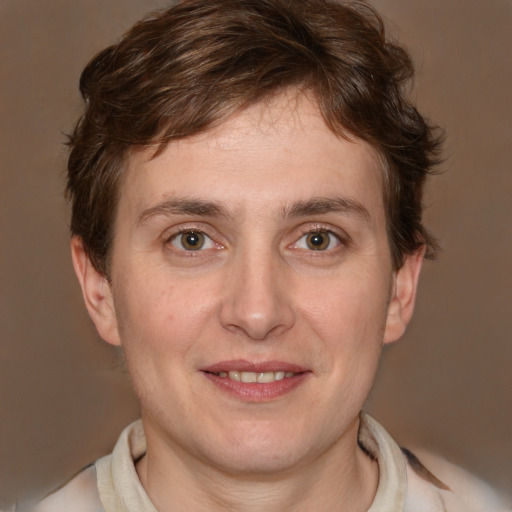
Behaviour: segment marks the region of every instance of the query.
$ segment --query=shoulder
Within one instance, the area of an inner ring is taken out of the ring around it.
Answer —
[[[96,469],[92,464],[81,471],[64,485],[49,495],[33,508],[31,512],[68,512],[72,510],[74,512],[104,512],[104,509],[100,501],[97,489]]]
[[[145,451],[146,443],[142,424],[140,420],[128,426],[121,434],[112,453],[97,460],[94,464],[87,467],[74,476],[65,484],[42,500],[35,508],[29,508],[30,512],[105,512],[105,509],[112,510],[128,510],[124,503],[131,503],[129,510],[155,510],[145,492],[136,473],[135,462]]]
[[[429,452],[418,450],[412,452],[404,448],[400,449],[394,440],[376,420],[364,413],[362,413],[358,441],[363,450],[379,463],[379,485],[375,499],[369,512],[397,511],[410,512],[512,512],[511,502],[500,496],[481,480],[444,459]]]
[[[439,503],[440,510],[451,512],[501,512],[512,511],[510,503],[506,505],[504,499],[486,483],[463,469],[451,463],[442,457],[423,450],[415,450],[414,454],[407,450],[403,450],[407,463],[408,495],[406,511],[422,512],[424,510],[423,503],[434,501]]]

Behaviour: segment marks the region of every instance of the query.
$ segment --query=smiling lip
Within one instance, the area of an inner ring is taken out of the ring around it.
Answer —
[[[244,360],[231,360],[217,363],[201,370],[210,381],[222,390],[243,401],[256,402],[267,402],[281,397],[295,389],[311,375],[311,371],[301,366],[278,361],[270,361],[255,363]]]

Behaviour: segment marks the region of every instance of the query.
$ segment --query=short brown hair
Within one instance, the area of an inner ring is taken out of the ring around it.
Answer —
[[[389,240],[395,268],[400,268],[406,256],[426,244],[428,257],[434,254],[435,243],[422,224],[422,196],[425,179],[436,162],[441,139],[408,99],[406,86],[413,75],[412,61],[403,48],[387,39],[381,17],[364,2],[340,2],[333,0],[183,0],[170,8],[138,22],[118,44],[108,47],[92,59],[81,75],[80,90],[85,101],[85,111],[70,137],[67,192],[72,205],[71,232],[81,237],[95,269],[109,276],[109,252],[112,241],[121,177],[130,149],[156,144],[162,150],[168,142],[208,130],[241,109],[294,86],[312,93],[329,128],[342,137],[358,136],[377,150],[384,163],[384,194]]]

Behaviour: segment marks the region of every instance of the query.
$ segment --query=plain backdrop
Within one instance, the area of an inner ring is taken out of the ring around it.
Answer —
[[[434,179],[428,189],[426,220],[444,248],[437,262],[427,263],[422,277],[416,315],[404,339],[387,350],[368,408],[404,446],[425,446],[480,475],[502,489],[512,490],[512,299],[512,126],[512,2],[506,0],[371,0],[384,16],[390,31],[411,49],[419,72],[413,94],[423,112],[448,132],[443,174]],[[62,142],[82,110],[77,86],[80,71],[96,51],[117,40],[133,22],[147,12],[167,5],[161,0],[0,0],[0,345],[0,506],[7,508],[14,499],[43,494],[89,462],[110,451],[121,429],[139,413],[117,353],[99,339],[85,312],[72,269],[68,250],[67,207],[62,197],[66,152]]]

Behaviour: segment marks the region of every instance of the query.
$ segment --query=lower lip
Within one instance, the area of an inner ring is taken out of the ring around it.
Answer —
[[[298,373],[291,377],[285,377],[284,379],[268,383],[247,383],[233,380],[228,377],[221,377],[212,373],[202,372],[212,383],[225,392],[243,401],[250,402],[268,402],[282,397],[291,392],[303,383],[309,376],[311,372]]]

